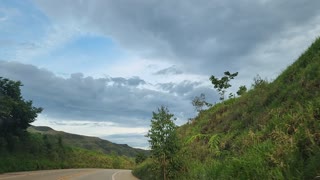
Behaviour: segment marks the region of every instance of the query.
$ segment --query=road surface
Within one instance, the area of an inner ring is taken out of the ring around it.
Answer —
[[[10,173],[0,174],[0,180],[139,180],[131,174],[131,170],[127,170],[107,169],[64,169],[62,170],[54,170],[32,171],[20,172],[14,173]]]

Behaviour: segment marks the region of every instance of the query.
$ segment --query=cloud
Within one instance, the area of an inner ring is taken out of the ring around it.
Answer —
[[[14,62],[0,61],[0,77],[5,77],[14,80],[20,80],[24,85],[22,88],[23,97],[27,100],[32,100],[35,106],[45,108],[34,125],[49,126],[55,129],[73,133],[106,138],[112,141],[120,143],[126,143],[132,146],[147,148],[147,143],[146,138],[141,137],[147,132],[152,114],[159,106],[163,105],[167,106],[170,110],[178,119],[176,123],[180,125],[184,124],[188,118],[196,116],[190,101],[201,93],[205,93],[209,102],[213,102],[217,100],[217,95],[211,88],[199,82],[187,80],[179,82],[161,83],[152,84],[138,77],[122,78],[124,77],[113,77],[95,78],[79,73],[74,73],[66,78],[59,77],[47,70],[31,65]],[[130,133],[135,135],[126,139],[124,133]],[[135,139],[139,137],[139,142]]]
[[[121,77],[113,77],[95,78],[78,73],[71,74],[71,76],[67,78],[58,77],[53,73],[45,69],[40,69],[35,66],[13,62],[0,61],[0,76],[6,77],[15,80],[20,80],[24,85],[22,88],[23,96],[27,99],[31,99],[36,106],[40,106],[44,108],[44,114],[51,118],[64,120],[93,121],[109,122],[118,124],[122,126],[147,126],[149,125],[152,112],[162,105],[168,106],[171,111],[180,119],[180,124],[184,122],[188,118],[194,116],[194,112],[190,102],[193,97],[202,91],[214,93],[211,88],[204,86],[199,82],[185,81],[175,83],[161,84],[153,84],[146,82],[138,77],[125,78]],[[147,88],[150,86],[154,88]]]
[[[125,0],[116,1],[108,0],[59,0],[51,1],[34,0],[19,4],[19,8],[11,8],[12,14],[0,8],[0,18],[9,17],[0,26],[3,34],[0,38],[0,51],[3,55],[3,59],[35,64],[31,65],[12,62],[0,61],[0,75],[21,81],[26,85],[22,88],[25,99],[32,99],[36,105],[44,107],[44,114],[53,119],[68,121],[93,121],[114,123],[120,126],[145,127],[150,123],[151,112],[161,105],[166,105],[178,118],[178,123],[182,124],[186,119],[195,115],[190,102],[194,96],[205,93],[208,101],[213,103],[217,101],[217,94],[208,80],[209,75],[221,76],[224,71],[239,72],[239,76],[232,82],[232,91],[235,92],[240,85],[250,86],[253,77],[258,73],[263,78],[273,79],[300,55],[320,33],[320,13],[318,9],[320,1],[282,0],[262,0],[252,1],[242,0],[234,1],[230,0],[220,1],[216,0],[190,1],[181,0],[171,1],[141,0],[137,1]],[[101,58],[88,54],[85,65],[78,52],[68,55],[63,52],[71,52],[70,44],[79,42],[78,40],[89,35],[93,35],[98,38],[104,38],[120,49],[119,54],[126,55],[111,60],[103,54]],[[10,36],[3,33],[15,30]],[[16,22],[29,22],[28,26]],[[57,72],[63,74],[63,78],[56,75]],[[55,55],[60,49],[62,56]],[[37,67],[52,68],[48,70]],[[80,72],[72,74],[71,71]],[[22,26],[25,31],[20,31]]]
[[[127,79],[120,77],[114,77],[116,78],[111,78],[111,79],[113,83],[113,85],[120,86],[132,86],[136,87],[140,85],[146,84],[146,82],[138,77],[132,77],[128,79]]]
[[[47,117],[41,114],[40,117],[41,121],[36,121],[32,124],[36,126],[49,126],[55,130],[64,131],[70,133],[99,137],[107,140],[121,144],[129,144],[134,147],[147,148],[147,138],[143,136],[148,132],[148,127],[128,127],[122,126],[118,124],[110,122],[91,121],[75,120],[70,120],[54,119]]]
[[[212,1],[206,0],[199,2],[179,0],[173,2],[169,0],[159,1],[152,0],[130,1],[102,1],[98,0],[92,1],[59,1],[36,1],[35,2],[43,12],[55,22],[63,24],[70,24],[78,26],[83,30],[92,31],[111,37],[123,47],[148,59],[159,58],[177,65],[183,66],[185,70],[208,75],[214,72],[221,73],[227,69],[233,71],[244,69],[245,65],[253,61],[258,62],[252,65],[255,75],[258,71],[259,66],[264,60],[251,58],[256,57],[256,48],[265,45],[269,48],[273,41],[277,39],[287,40],[304,35],[299,32],[292,32],[292,29],[299,28],[303,31],[316,28],[312,25],[318,22],[320,1],[310,1],[290,0],[280,1],[272,0],[248,1],[244,0],[234,1]],[[279,55],[282,66],[276,69],[283,68],[292,60]],[[307,34],[307,40],[309,44],[320,31],[320,30]],[[301,52],[302,46],[298,46],[297,49],[291,50]],[[266,67],[268,71],[274,71],[273,67]],[[285,52],[281,52],[292,54],[290,50]],[[248,59],[245,57],[253,57]]]
[[[158,88],[159,87],[164,90],[170,92],[168,93],[176,94],[180,96],[183,96],[187,94],[188,93],[192,92],[196,87],[197,86],[201,84],[201,82],[193,82],[186,80],[185,81],[178,83],[162,83],[158,84]]]
[[[176,66],[172,66],[158,71],[157,72],[153,74],[158,75],[173,75],[182,74],[183,72],[175,67]]]

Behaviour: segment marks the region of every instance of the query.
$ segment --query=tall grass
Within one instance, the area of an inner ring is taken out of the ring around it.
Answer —
[[[238,98],[233,98],[217,104],[211,108],[203,111],[190,123],[179,128],[179,136],[182,142],[186,142],[180,153],[184,160],[184,165],[177,179],[312,179],[320,175],[320,39],[317,39],[305,53],[273,82],[268,82],[264,80],[255,80],[251,90]],[[149,162],[138,168],[146,169],[153,164]],[[214,138],[210,142],[210,136]]]

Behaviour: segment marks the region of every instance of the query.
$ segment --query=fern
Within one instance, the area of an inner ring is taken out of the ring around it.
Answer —
[[[220,136],[218,134],[214,134],[214,135],[210,137],[208,144],[209,144],[209,148],[212,153],[214,153],[214,155],[219,156],[221,153],[219,148],[220,140]]]
[[[193,142],[197,140],[206,140],[209,136],[210,135],[201,134],[197,134],[193,136],[192,136],[188,139],[187,140],[185,144],[187,144],[187,145],[192,143]]]

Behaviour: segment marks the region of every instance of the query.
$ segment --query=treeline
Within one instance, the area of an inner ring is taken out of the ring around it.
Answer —
[[[108,155],[102,153],[71,147],[65,145],[62,138],[58,136],[48,135],[43,135],[39,133],[28,133],[27,129],[37,116],[43,109],[32,106],[32,101],[27,101],[22,98],[20,87],[23,85],[18,81],[14,81],[0,77],[0,173],[13,171],[36,170],[48,169],[65,168],[119,168],[132,169],[135,164],[133,159],[123,156],[118,156],[114,154]]]

